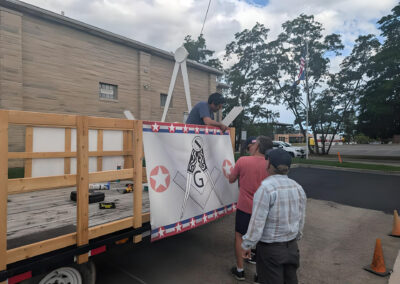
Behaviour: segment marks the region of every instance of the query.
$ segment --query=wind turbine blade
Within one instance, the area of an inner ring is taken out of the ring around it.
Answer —
[[[168,93],[167,99],[165,104],[163,113],[162,117],[161,122],[165,122],[166,115],[168,111],[169,106],[176,80],[179,67],[179,63],[175,62],[175,66],[174,67],[172,76],[169,88]]]
[[[135,119],[133,115],[129,110],[126,110],[123,112],[125,116],[128,120],[134,120]]]
[[[184,88],[188,109],[189,114],[191,110],[191,98],[189,85],[188,72],[187,74],[186,60],[181,63],[181,70],[183,78]]]

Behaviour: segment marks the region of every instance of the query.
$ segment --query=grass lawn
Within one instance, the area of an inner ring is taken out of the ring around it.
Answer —
[[[308,164],[319,165],[332,166],[346,168],[366,169],[371,170],[389,171],[393,171],[400,172],[400,167],[387,165],[371,164],[360,163],[352,162],[346,162],[340,163],[336,161],[316,160],[309,160],[297,158],[294,158],[293,161],[294,164]]]

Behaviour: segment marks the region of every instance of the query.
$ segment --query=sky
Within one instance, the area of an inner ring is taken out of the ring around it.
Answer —
[[[399,0],[306,0],[212,0],[203,32],[208,49],[215,50],[215,54],[222,59],[226,45],[234,39],[234,34],[246,28],[252,28],[256,22],[260,22],[270,29],[270,39],[274,39],[282,31],[281,26],[284,22],[295,18],[301,14],[314,15],[316,20],[323,24],[325,34],[336,33],[340,34],[345,48],[342,56],[334,58],[331,63],[331,72],[339,71],[339,65],[344,56],[350,53],[355,40],[361,34],[371,34],[380,35],[376,23],[381,17],[387,15]],[[201,30],[209,0],[41,0],[26,0],[24,2],[58,13],[64,12],[66,16],[135,40],[169,51],[174,51],[181,45],[186,35],[190,35],[196,39]],[[275,106],[271,108],[280,111],[280,117],[278,121],[286,123],[293,123],[294,117],[284,106]],[[229,62],[224,62],[224,66],[229,66]]]

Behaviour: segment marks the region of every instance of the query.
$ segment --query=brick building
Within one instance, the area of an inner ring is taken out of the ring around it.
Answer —
[[[0,0],[0,109],[8,109],[57,113],[65,113],[122,118],[124,110],[129,109],[137,119],[150,120],[160,120],[174,65],[174,58],[172,53],[135,41],[46,10],[15,0]],[[202,100],[206,100],[209,94],[217,90],[217,76],[222,74],[219,70],[188,60],[188,71],[192,101],[193,105]],[[182,77],[179,72],[172,101],[166,121],[182,121],[184,113],[187,109]],[[10,136],[10,142],[17,148],[23,146]],[[18,130],[14,130],[14,137],[22,136],[18,134]]]

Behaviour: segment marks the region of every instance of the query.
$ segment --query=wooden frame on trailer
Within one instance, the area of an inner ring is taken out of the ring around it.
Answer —
[[[129,228],[140,228],[143,224],[150,221],[150,213],[142,213],[142,182],[147,180],[145,170],[142,166],[143,158],[143,137],[142,120],[133,120],[42,113],[8,110],[0,110],[0,271],[6,270],[8,264],[13,263],[70,246],[83,246],[88,244],[89,240]],[[66,187],[77,186],[78,197],[77,206],[77,232],[72,233],[7,250],[7,195],[13,194]],[[89,227],[88,212],[88,184],[119,179],[133,179],[135,188],[133,198],[133,217],[126,218],[92,227]],[[65,128],[65,152],[33,152],[33,126]],[[41,177],[32,177],[32,158],[64,158],[64,175]],[[26,125],[25,146],[25,152],[8,152],[8,124]],[[123,130],[123,151],[103,151],[103,130]],[[25,178],[8,180],[8,159],[25,159]],[[124,169],[108,171],[102,171],[102,156],[124,156]],[[97,151],[88,151],[88,133],[89,129],[98,129]],[[77,151],[72,153],[70,140],[72,127],[77,129]],[[97,172],[89,173],[88,162],[88,157],[97,157]],[[77,174],[70,174],[71,157],[77,157]],[[77,257],[78,264],[89,260],[86,253]],[[231,141],[234,148],[235,129],[231,128]],[[138,235],[133,238],[135,243],[142,241],[142,235]]]
[[[8,264],[29,258],[55,250],[74,245],[80,246],[88,244],[89,240],[101,236],[132,227],[137,228],[141,227],[143,223],[150,221],[150,213],[142,214],[142,181],[146,179],[141,166],[143,157],[142,144],[142,129],[133,126],[141,127],[141,121],[132,121],[121,119],[52,114],[7,110],[0,110],[0,172],[0,178],[2,182],[0,186],[0,206],[1,210],[0,223],[0,271],[5,270]],[[77,185],[78,198],[77,205],[77,232],[31,244],[7,250],[7,195],[40,190],[68,187]],[[131,179],[135,181],[135,187],[141,189],[135,191],[133,199],[135,203],[134,216],[89,228],[88,223],[88,184],[118,179]],[[65,152],[32,152],[33,126],[65,128],[66,137]],[[32,178],[32,158],[64,158],[65,175]],[[25,125],[27,130],[25,139],[26,145],[25,152],[8,152],[8,124]],[[122,130],[124,134],[124,151],[102,151],[103,130]],[[121,154],[125,160],[124,165],[130,167],[120,170],[102,171],[100,162],[103,156],[116,156]],[[26,177],[8,180],[8,159],[25,159],[25,173]],[[95,151],[89,152],[88,145],[88,129],[98,129],[98,144],[99,148]],[[77,128],[77,152],[71,152],[70,138],[72,128]],[[88,157],[98,157],[98,171],[89,173],[88,164]],[[77,174],[71,174],[67,169],[72,157],[77,157]],[[78,257],[78,263],[87,262],[87,253]],[[140,165],[139,169],[133,167],[133,159]],[[134,147],[132,143],[134,131],[136,142]]]

